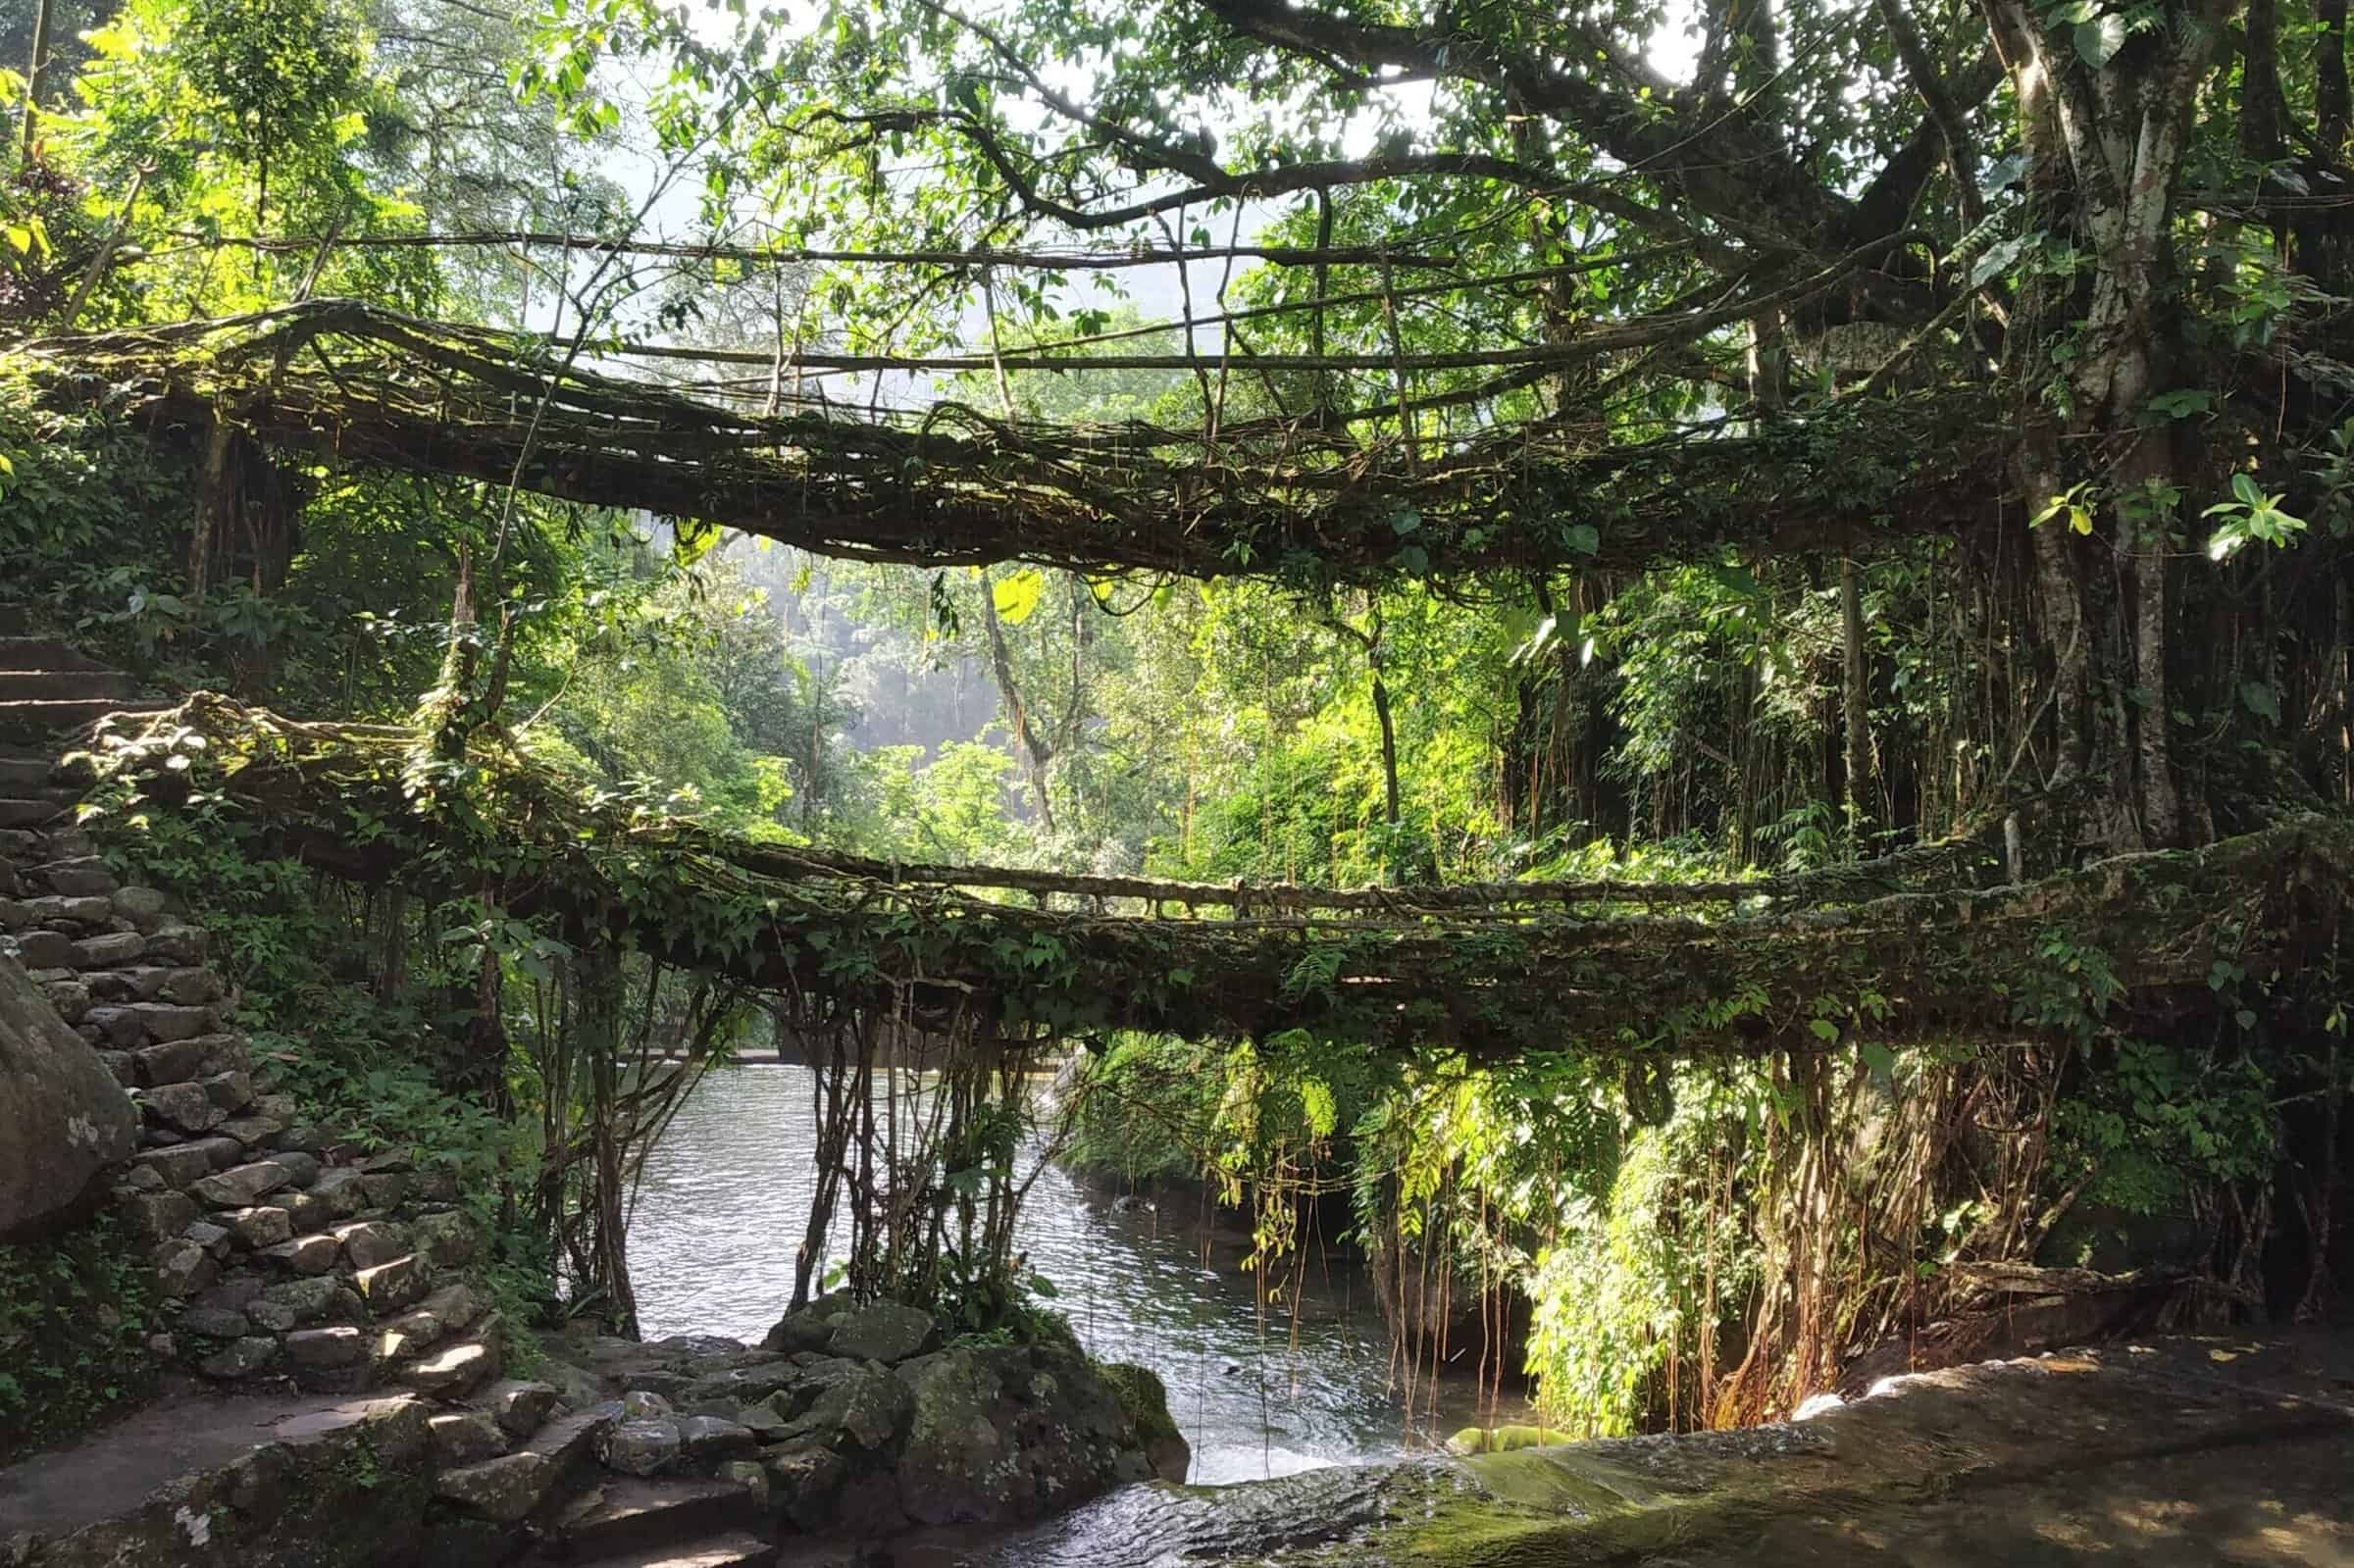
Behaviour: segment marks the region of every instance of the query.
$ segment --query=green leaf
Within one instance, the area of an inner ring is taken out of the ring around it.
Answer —
[[[2231,489],[2234,496],[2240,503],[2252,508],[2263,507],[2268,503],[2264,493],[2251,475],[2241,472],[2232,475]]]
[[[1839,1037],[1839,1026],[1831,1019],[1817,1018],[1810,1021],[1809,1029],[1817,1038],[1827,1042],[1835,1042]]]
[[[1564,541],[1571,550],[1579,554],[1591,557],[1599,553],[1600,535],[1598,529],[1591,525],[1580,524],[1572,526],[1564,531]]]
[[[1020,626],[1034,613],[1043,595],[1044,573],[1036,569],[1022,569],[993,582],[991,585],[992,600],[997,613],[1007,624]]]
[[[2112,14],[2079,24],[2074,30],[2074,45],[2081,59],[2095,70],[2104,69],[2122,48],[2126,40],[2127,28],[2124,19]]]
[[[1981,287],[2016,265],[2042,236],[2042,230],[2034,233],[2008,238],[1989,247],[1971,268],[1970,278],[1971,288]]]
[[[1417,509],[1407,508],[1393,514],[1389,520],[1389,525],[1395,533],[1402,536],[1411,533],[1421,527],[1422,517]]]
[[[2277,692],[2269,683],[2249,682],[2241,684],[2239,694],[2241,702],[2250,712],[2274,725],[2277,725],[2281,718]]]
[[[1881,1043],[1861,1040],[1858,1045],[1859,1056],[1872,1076],[1884,1081],[1892,1078],[1896,1059],[1893,1050]]]
[[[2215,398],[2209,393],[2198,389],[2181,389],[2152,397],[2147,405],[2150,412],[2166,419],[2183,419],[2212,412]]]

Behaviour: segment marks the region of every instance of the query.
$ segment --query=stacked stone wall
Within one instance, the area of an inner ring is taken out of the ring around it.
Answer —
[[[77,828],[0,828],[0,933],[63,1020],[87,1040],[137,1107],[140,1145],[114,1180],[112,1200],[151,1249],[158,1290],[171,1309],[158,1353],[218,1384],[282,1377],[310,1390],[351,1392],[384,1386],[459,1395],[498,1375],[502,1337],[483,1292],[466,1280],[482,1243],[447,1174],[419,1170],[404,1150],[358,1155],[333,1130],[305,1121],[294,1098],[258,1086],[250,1051],[217,972],[207,964],[208,936],[154,888],[121,883]]]

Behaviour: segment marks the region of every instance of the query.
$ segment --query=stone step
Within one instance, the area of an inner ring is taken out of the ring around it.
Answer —
[[[636,1560],[633,1553],[685,1549],[684,1544],[758,1525],[760,1508],[753,1494],[732,1483],[695,1479],[647,1480],[614,1477],[566,1514],[556,1530],[574,1560]],[[667,1560],[658,1556],[643,1560],[650,1562]]]
[[[0,796],[0,828],[30,828],[40,826],[60,816],[64,809],[59,802],[45,798]]]
[[[436,1479],[436,1494],[477,1515],[502,1523],[515,1523],[539,1510],[548,1499],[593,1466],[595,1446],[618,1417],[618,1404],[607,1404],[560,1416],[541,1427],[527,1443],[508,1454],[468,1465],[445,1468]]]
[[[103,699],[0,701],[0,739],[40,739],[61,736],[85,729],[110,715],[120,715],[127,723],[165,711],[161,706]]]
[[[779,1562],[779,1545],[744,1531],[731,1531],[689,1542],[661,1543],[627,1552],[577,1560],[583,1568],[770,1568]]]
[[[107,669],[61,638],[22,634],[0,634],[0,669],[89,672]]]
[[[0,667],[0,701],[47,701],[101,700],[120,702],[131,699],[137,694],[137,683],[128,676],[101,669],[84,670]]]
[[[470,1337],[429,1350],[425,1355],[398,1368],[393,1379],[404,1388],[452,1403],[499,1377],[503,1369],[503,1338],[494,1315]]]

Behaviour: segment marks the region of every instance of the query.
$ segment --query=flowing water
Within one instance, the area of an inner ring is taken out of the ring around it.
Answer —
[[[1061,1308],[1092,1355],[1151,1367],[1167,1385],[1171,1412],[1193,1447],[1192,1482],[1216,1485],[1400,1457],[1484,1414],[1472,1375],[1442,1379],[1436,1413],[1418,1393],[1412,1440],[1368,1276],[1355,1260],[1326,1251],[1310,1257],[1297,1318],[1280,1308],[1260,1310],[1251,1274],[1239,1268],[1249,1238],[1199,1213],[1124,1206],[1049,1165],[1032,1186],[1017,1235],[1031,1269],[1054,1284]],[[757,1064],[717,1071],[696,1090],[649,1160],[629,1239],[632,1274],[647,1338],[700,1332],[758,1341],[791,1302],[794,1259],[814,1183],[811,1074],[800,1066]],[[1499,1423],[1532,1419],[1509,1393]]]

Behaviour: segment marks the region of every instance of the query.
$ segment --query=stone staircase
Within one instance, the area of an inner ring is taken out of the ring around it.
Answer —
[[[219,976],[206,964],[208,934],[179,918],[157,889],[122,885],[82,830],[56,825],[73,786],[52,781],[11,797],[16,825],[0,829],[0,934],[64,1020],[89,1041],[140,1110],[140,1147],[116,1184],[116,1210],[151,1249],[160,1292],[177,1305],[171,1338],[153,1348],[219,1384],[281,1376],[311,1391],[354,1392],[386,1386],[455,1399],[498,1377],[501,1346],[497,1318],[460,1275],[481,1247],[447,1172],[420,1171],[404,1151],[359,1155],[330,1129],[301,1122],[293,1097],[257,1089],[247,1039],[234,1026]],[[37,803],[49,821],[25,827]]]
[[[103,717],[161,711],[138,702],[136,683],[53,638],[31,635],[0,606],[0,950],[19,959],[64,1020],[94,1047],[140,1111],[139,1148],[115,1184],[113,1209],[150,1254],[171,1328],[150,1344],[159,1357],[225,1391],[252,1393],[287,1388],[328,1395],[406,1391],[429,1402],[435,1497],[461,1522],[535,1536],[540,1561],[622,1568],[768,1568],[777,1547],[755,1532],[766,1522],[764,1492],[727,1480],[617,1477],[601,1468],[624,1411],[619,1401],[566,1411],[548,1385],[506,1379],[500,1319],[468,1276],[483,1246],[452,1178],[395,1150],[362,1154],[333,1129],[305,1123],[292,1096],[263,1091],[220,976],[207,964],[208,933],[182,919],[160,890],[123,884],[73,816],[91,776],[61,764]]]
[[[49,818],[39,807],[62,804],[48,777],[60,738],[86,732],[98,720],[114,713],[153,711],[155,704],[140,702],[137,683],[131,677],[99,664],[59,638],[30,634],[20,611],[0,605],[0,827],[34,825]]]

